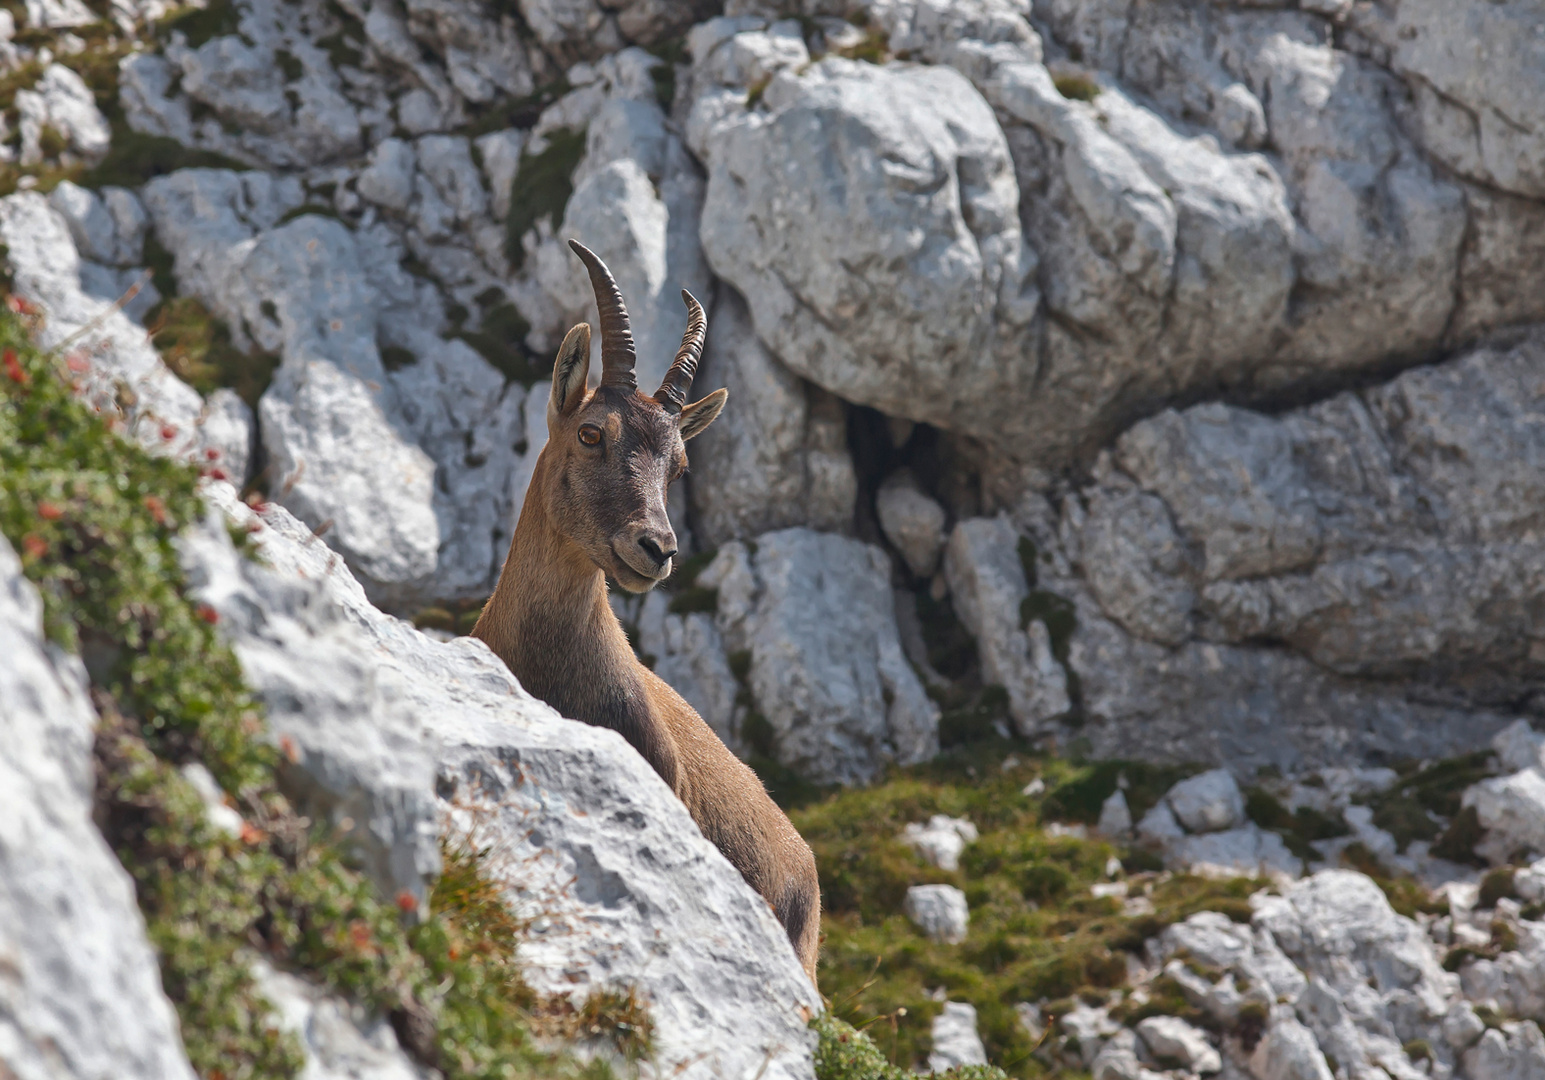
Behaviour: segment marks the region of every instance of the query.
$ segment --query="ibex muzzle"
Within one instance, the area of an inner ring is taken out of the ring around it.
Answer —
[[[706,334],[702,306],[684,292],[690,320],[680,349],[659,390],[647,398],[636,386],[634,347],[623,300],[610,273],[593,252],[569,242],[589,270],[600,316],[602,375],[598,388],[589,392],[590,327],[582,324],[569,331],[556,358],[548,410],[549,440],[539,455],[501,577],[473,632],[502,658],[526,689],[569,717],[618,731],[639,751],[682,801],[701,830],[769,903],[814,983],[819,935],[820,897],[814,855],[750,769],[733,755],[685,700],[637,659],[607,599],[606,574],[630,591],[643,593],[669,575],[678,542],[666,514],[666,488],[686,470],[685,444],[716,419],[728,395],[723,388],[690,405],[686,400]]]

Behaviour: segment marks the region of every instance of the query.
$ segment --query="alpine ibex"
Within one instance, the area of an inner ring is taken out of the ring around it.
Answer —
[[[820,897],[813,854],[752,770],[735,757],[689,704],[637,658],[608,602],[606,574],[630,592],[642,593],[669,577],[678,542],[666,512],[666,488],[687,470],[685,444],[717,418],[728,396],[723,388],[692,404],[685,403],[707,331],[703,308],[684,290],[690,319],[679,350],[657,393],[647,397],[636,387],[634,344],[623,299],[610,271],[596,255],[572,239],[570,245],[588,269],[599,313],[602,371],[599,387],[589,392],[590,326],[582,323],[569,330],[556,356],[547,413],[548,441],[538,457],[500,579],[473,631],[504,661],[526,689],[566,716],[618,731],[639,751],[680,798],[701,830],[773,907],[813,983],[816,976]]]

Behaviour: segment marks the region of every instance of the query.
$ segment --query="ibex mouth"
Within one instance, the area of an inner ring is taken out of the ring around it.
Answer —
[[[642,569],[624,557],[613,542],[608,545],[613,558],[612,575],[618,583],[629,592],[640,593],[645,592],[666,579],[673,568],[673,560],[667,560],[663,567]]]

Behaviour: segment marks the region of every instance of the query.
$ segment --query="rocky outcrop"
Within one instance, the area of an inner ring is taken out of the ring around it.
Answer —
[[[0,537],[0,645],[7,660],[0,670],[0,950],[5,959],[7,991],[0,1007],[0,1045],[8,1072],[20,1078],[113,1076],[189,1080],[195,1075],[182,1052],[176,1014],[161,990],[160,972],[136,903],[134,884],[93,824],[93,738],[97,718],[87,694],[86,674],[79,661],[45,642],[41,601],[8,543]]]
[[[441,644],[371,607],[345,564],[277,505],[256,519],[263,563],[244,561],[229,544],[220,516],[184,542],[183,557],[196,596],[217,611],[252,686],[268,705],[270,729],[294,750],[287,785],[307,812],[343,831],[384,891],[425,897],[425,879],[438,870],[437,838],[445,828],[460,828],[508,855],[501,870],[512,904],[538,915],[521,953],[529,982],[541,992],[582,996],[591,989],[633,985],[652,1010],[659,1060],[687,1075],[809,1075],[809,1037],[801,1011],[820,1006],[772,912],[694,826],[685,809],[647,764],[615,733],[562,719],[525,693],[482,643],[468,637]],[[255,518],[218,485],[209,494],[222,511],[245,523]]]
[[[896,626],[888,561],[880,550],[849,539],[804,529],[791,529],[760,535],[753,544],[726,543],[698,583],[717,590],[717,620],[730,650],[750,654],[747,681],[763,721],[770,730],[770,749],[779,762],[823,783],[848,783],[872,781],[888,761],[912,765],[937,753],[939,712],[904,656]]]

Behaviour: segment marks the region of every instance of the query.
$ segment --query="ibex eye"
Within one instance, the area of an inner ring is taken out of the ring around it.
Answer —
[[[590,446],[596,446],[601,442],[602,434],[599,428],[593,425],[586,424],[581,426],[578,431],[579,440],[585,445]]]

